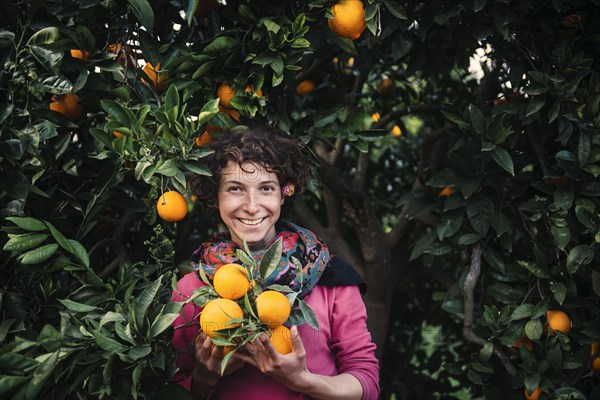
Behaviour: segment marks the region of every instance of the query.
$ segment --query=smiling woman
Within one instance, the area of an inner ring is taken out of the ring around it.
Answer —
[[[173,380],[190,390],[195,399],[266,398],[289,399],[315,398],[376,399],[379,394],[378,374],[379,366],[374,354],[375,347],[366,326],[366,311],[359,292],[366,290],[362,280],[350,266],[330,253],[326,245],[311,231],[280,219],[283,211],[304,190],[310,164],[303,153],[302,143],[269,127],[254,127],[224,133],[208,146],[215,151],[204,160],[214,175],[210,177],[199,176],[192,178],[192,190],[200,199],[217,209],[227,230],[214,236],[194,253],[192,263],[196,272],[181,279],[173,293],[173,301],[185,301],[203,284],[200,274],[212,281],[220,267],[240,262],[235,251],[247,243],[257,266],[270,245],[280,239],[282,243],[282,253],[276,269],[266,277],[267,285],[277,284],[300,290],[299,295],[315,313],[319,326],[318,330],[306,324],[291,327],[292,351],[282,355],[267,337],[260,337],[240,348],[229,361],[222,377],[220,369],[224,354],[221,346],[214,346],[209,336],[199,330],[198,317],[202,309],[192,303],[185,306],[174,324],[180,328],[175,330],[173,344],[178,353],[177,364],[179,370]]]

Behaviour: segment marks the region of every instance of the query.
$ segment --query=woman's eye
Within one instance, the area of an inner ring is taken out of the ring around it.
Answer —
[[[234,186],[227,188],[227,191],[232,192],[236,192],[241,190],[241,188]]]
[[[264,191],[271,191],[275,190],[273,186],[263,186],[262,189]]]

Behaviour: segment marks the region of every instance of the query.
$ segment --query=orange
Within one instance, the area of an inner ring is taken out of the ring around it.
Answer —
[[[213,285],[216,291],[222,298],[236,300],[244,296],[250,287],[250,283],[246,269],[238,264],[232,263],[223,265],[216,270],[213,280]]]
[[[211,11],[212,11],[217,9],[219,4],[218,4],[217,0],[200,0],[196,9],[195,14],[197,17],[202,18],[207,18]]]
[[[239,121],[240,115],[238,111],[232,108],[230,109],[220,106],[219,107],[219,111],[224,114],[227,115],[228,119],[232,118],[237,121]]]
[[[500,97],[502,98],[497,98],[493,100],[492,105],[494,107],[496,107],[500,105],[508,103],[508,101],[506,97]]]
[[[200,136],[195,138],[196,145],[200,146],[204,146],[212,142],[213,141],[213,137],[212,137],[207,128],[207,130],[203,132]]]
[[[231,345],[229,346],[218,346],[214,344],[212,346],[213,349],[217,347],[221,347],[222,349],[222,356],[224,356],[226,355],[235,349],[236,347]]]
[[[161,72],[160,67],[160,63],[157,63],[156,68],[149,62],[144,66],[143,70],[152,82],[152,84],[158,92],[162,92],[167,87],[166,83],[169,77],[168,72]]]
[[[123,133],[116,131],[111,132],[113,133],[113,134],[116,138],[120,138],[126,135],[123,134]]]
[[[592,362],[592,369],[598,373],[600,373],[600,355],[597,355]],[[590,355],[594,355],[598,348],[598,343],[593,343],[592,345],[591,343],[591,348]]]
[[[371,119],[374,122],[378,122],[380,119],[381,118],[379,113],[377,112],[376,112],[372,114]]]
[[[558,310],[548,310],[546,314],[547,319],[549,328],[550,335],[554,336],[556,331],[560,331],[565,334],[568,334],[571,328],[571,320],[565,312]]]
[[[291,333],[290,329],[282,325],[275,328],[271,329],[271,333],[270,340],[273,345],[277,351],[281,354],[287,354],[293,352],[293,345],[291,339]]]
[[[237,327],[241,324],[231,324],[228,322],[232,319],[236,319],[243,318],[243,311],[237,303],[229,299],[218,298],[208,302],[204,307],[200,315],[200,329],[208,336],[212,338],[215,337],[220,336],[217,330],[233,328]]]
[[[524,392],[524,396],[526,400],[537,400],[539,397],[541,393],[541,390],[538,386],[530,395],[525,388]]]
[[[280,292],[272,290],[267,290],[259,295],[256,300],[256,307],[260,321],[268,323],[270,328],[272,329],[283,324],[289,317],[291,310],[290,304],[286,296]]]
[[[84,60],[88,59],[89,55],[89,52],[75,49],[71,49],[70,52],[71,57],[74,58],[82,60]]]
[[[385,79],[384,77],[379,87],[379,93],[383,95],[388,95],[392,93],[395,87],[394,82],[390,79],[386,77]]]
[[[220,105],[226,108],[232,108],[230,101],[234,97],[235,93],[233,88],[228,84],[224,81],[219,87],[217,90],[217,97],[218,97],[220,101]]]
[[[391,131],[392,135],[396,137],[400,137],[402,135],[402,131],[400,127],[398,125],[394,125]]]
[[[80,99],[76,94],[72,93],[67,93],[60,98],[55,95],[52,97],[52,101],[49,106],[50,109],[58,112],[62,114],[67,118],[71,120],[76,120],[80,119],[83,114],[83,108],[80,104]]]
[[[115,43],[107,46],[106,51],[118,55],[118,63],[125,68],[130,68],[130,69],[135,67],[135,63],[133,58],[134,54],[132,49],[129,45],[124,46],[124,52],[119,43]]]
[[[445,187],[439,192],[439,196],[442,197],[447,197],[455,193],[455,189],[450,187]]]
[[[309,94],[313,92],[315,88],[315,84],[313,81],[309,80],[303,80],[297,85],[296,89],[296,93],[300,96],[304,96]]]
[[[364,6],[361,0],[342,0],[335,4],[331,10],[334,17],[333,19],[328,19],[328,25],[333,32],[339,36],[353,40],[358,39],[366,27]]]
[[[556,35],[561,38],[566,39],[570,39],[574,38],[578,30],[582,29],[582,17],[577,14],[572,14],[562,18],[559,25],[556,30]]]
[[[182,220],[186,216],[188,209],[187,201],[183,195],[176,191],[168,191],[159,196],[157,203],[157,213],[164,221],[171,222],[176,222]]]
[[[252,86],[250,85],[245,88],[245,92],[251,93],[255,91],[254,90]],[[262,89],[258,89],[255,93],[256,93],[257,97],[262,97],[262,93],[263,95]]]
[[[522,336],[522,337],[518,339],[513,343],[512,347],[516,348],[520,348],[522,345],[530,351],[533,351],[533,344],[527,336]]]
[[[549,181],[552,186],[556,188],[563,188],[569,186],[571,179],[570,177],[566,175],[561,175],[563,176],[552,178],[550,178]]]

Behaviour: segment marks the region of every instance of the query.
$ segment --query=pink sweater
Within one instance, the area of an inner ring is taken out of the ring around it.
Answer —
[[[377,399],[379,395],[379,366],[374,354],[375,346],[366,327],[366,310],[357,286],[326,287],[317,285],[306,300],[316,314],[321,328],[317,331],[306,324],[297,327],[306,351],[307,369],[313,373],[329,376],[345,373],[353,375],[361,383],[363,391],[363,399]],[[299,393],[294,392],[249,364],[231,374],[221,379],[211,398],[216,399],[302,399],[308,398]],[[177,362],[178,371],[172,380],[189,390],[191,385],[191,375],[194,365],[193,341],[198,331],[199,323],[197,317],[193,326],[175,330],[173,341],[173,346],[178,353]],[[172,301],[184,301],[196,289],[204,284],[193,272],[180,279],[177,286],[178,292],[173,292]],[[174,326],[182,325],[200,312],[193,304],[189,304],[182,309],[185,317],[181,315],[174,321]]]

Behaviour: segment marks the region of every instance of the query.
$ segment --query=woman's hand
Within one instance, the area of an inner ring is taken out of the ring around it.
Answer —
[[[260,370],[293,390],[297,389],[295,386],[302,376],[306,374],[310,374],[306,366],[306,353],[301,338],[297,331],[297,326],[291,327],[291,338],[293,346],[293,351],[285,355],[278,353],[266,334],[247,344],[244,348],[244,354],[236,353],[235,357],[252,365]]]
[[[213,345],[212,340],[204,332],[200,332],[196,339],[195,348],[195,367],[193,373],[193,380],[202,382],[213,387],[217,383],[220,377],[221,365],[223,358],[223,347]],[[233,356],[229,361],[223,375],[227,375],[241,368],[245,363]]]
[[[285,355],[279,354],[265,334],[244,347],[245,353],[235,353],[236,357],[254,366],[281,383],[287,386],[290,390],[301,393],[311,398],[318,399],[342,399],[346,400],[361,399],[363,390],[360,382],[352,375],[345,373],[334,376],[325,376],[312,373],[306,367],[306,352],[296,326],[292,326],[291,331],[291,338],[293,346],[293,351]]]

